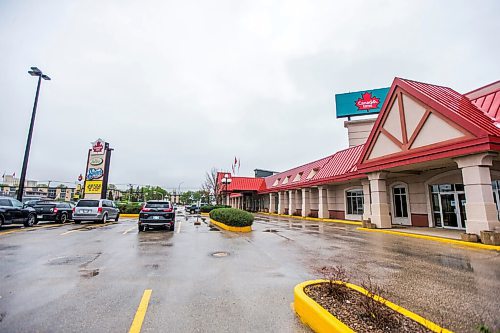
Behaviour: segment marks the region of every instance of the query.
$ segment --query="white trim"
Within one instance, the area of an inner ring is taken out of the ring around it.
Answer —
[[[400,181],[396,181],[389,186],[390,195],[391,213],[391,222],[392,224],[408,226],[412,226],[411,211],[411,205],[409,189],[409,184],[405,182]],[[401,187],[405,188],[406,194],[406,198],[407,212],[408,216],[405,220],[405,218],[397,218],[400,219],[401,223],[396,223],[394,199],[394,193],[393,191],[395,187]],[[402,221],[406,220],[406,224]]]
[[[344,215],[346,220],[352,220],[361,221],[363,218],[363,214],[348,214],[347,199],[347,192],[353,190],[361,190],[363,194],[363,212],[364,210],[364,193],[363,186],[357,185],[346,188],[345,187],[343,192],[344,210]]]

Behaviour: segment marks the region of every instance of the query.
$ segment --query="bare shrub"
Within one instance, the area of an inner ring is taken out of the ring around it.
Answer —
[[[326,280],[328,280],[327,288],[328,294],[334,298],[339,301],[343,301],[347,299],[348,294],[348,290],[345,284],[349,282],[348,274],[343,266],[324,266],[316,271]]]
[[[369,275],[361,284],[361,287],[368,291],[367,297],[361,297],[359,306],[362,311],[361,315],[371,322],[378,328],[383,329],[393,326],[399,321],[396,315],[385,306],[386,300],[381,300],[377,296],[382,296],[386,293],[382,286],[373,282]]]

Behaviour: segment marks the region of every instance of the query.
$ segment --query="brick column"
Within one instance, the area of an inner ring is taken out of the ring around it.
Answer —
[[[328,197],[327,188],[324,186],[318,186],[318,190],[319,202],[318,207],[319,205],[318,217],[321,218],[327,218],[329,217],[328,208]]]
[[[494,201],[491,180],[490,169],[493,159],[497,155],[490,153],[474,154],[454,159],[458,166],[461,170],[465,191],[466,202],[465,206],[466,214],[466,232],[480,235],[480,231],[485,230],[491,230],[500,229],[500,223],[498,220],[497,209]]]
[[[377,228],[391,228],[391,218],[389,214],[389,208],[387,196],[387,187],[386,182],[387,172],[374,172],[367,175],[370,183],[371,195],[371,223],[376,224]]]
[[[302,217],[306,217],[309,215],[310,211],[310,189],[308,188],[303,188],[302,190],[301,188],[302,194]]]

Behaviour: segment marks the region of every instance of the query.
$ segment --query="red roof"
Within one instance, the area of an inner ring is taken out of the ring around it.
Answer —
[[[234,176],[229,173],[223,172],[219,172],[217,176],[218,181],[219,185],[219,191],[226,191],[226,186],[222,183],[222,179],[226,173],[228,174],[230,179],[231,179],[231,183],[227,187],[227,191],[231,192],[238,191],[259,191],[265,189],[265,183],[263,178],[245,177]]]
[[[344,180],[354,178],[358,175],[356,166],[364,146],[360,145],[342,150],[334,154],[316,161],[265,178],[266,190],[261,192],[269,192],[281,190],[297,188],[314,185],[323,184],[337,180]],[[307,178],[314,169],[318,170],[315,175],[308,179]],[[301,175],[300,180],[294,181],[299,173]],[[283,184],[287,177],[289,177],[287,183]],[[275,180],[278,180],[277,185]]]
[[[382,108],[363,150],[358,168],[364,172],[386,169],[392,167],[439,159],[490,150],[500,150],[499,142],[500,136],[500,131],[495,120],[482,111],[465,95],[461,94],[450,88],[399,78],[395,78]],[[450,121],[460,126],[471,134],[468,138],[449,144],[445,144],[427,149],[417,149],[390,155],[371,161],[366,161],[367,155],[375,140],[384,119],[384,115],[388,110],[389,101],[398,88],[419,100],[442,115]]]
[[[497,123],[500,122],[500,80],[465,94],[466,98],[467,96],[475,106],[488,116],[496,121]]]
[[[449,118],[478,136],[491,135],[500,136],[500,130],[495,124],[496,119],[490,117],[479,109],[472,103],[470,99],[450,88],[441,86],[424,83],[400,78],[395,78],[392,86],[399,86],[413,95],[418,98],[420,97],[424,103],[434,107],[438,111],[444,112]],[[435,104],[438,104],[442,107],[436,107]],[[478,130],[474,130],[475,126]]]

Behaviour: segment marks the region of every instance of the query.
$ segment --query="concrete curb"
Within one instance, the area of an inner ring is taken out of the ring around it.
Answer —
[[[300,318],[302,322],[309,326],[314,332],[326,332],[349,333],[354,331],[330,313],[311,298],[304,293],[304,288],[311,285],[328,282],[327,280],[311,280],[300,283],[294,287],[294,302],[293,306],[295,311]],[[372,298],[388,307],[434,332],[449,333],[453,333],[428,320],[375,294]],[[365,295],[369,295],[368,291],[363,288],[346,282],[346,286]]]
[[[382,229],[355,228],[361,231],[376,232],[395,235],[399,236],[410,237],[429,240],[439,242],[452,244],[462,246],[471,247],[479,249],[489,250],[500,251],[500,246],[482,244],[480,243],[475,243],[459,240],[442,237],[425,235],[410,233],[399,231],[394,231]]]
[[[321,222],[338,223],[354,225],[362,225],[362,221],[352,221],[337,219],[314,218],[309,217],[305,217],[289,215],[272,213],[266,213],[260,212],[256,214],[258,214],[288,218],[292,218],[304,220]]]
[[[138,218],[139,216],[139,214],[120,214],[120,217],[127,218]]]
[[[252,230],[251,226],[241,227],[239,227],[229,226],[221,222],[215,221],[217,220],[210,219],[210,222],[215,225],[225,230],[235,232],[251,232]]]

